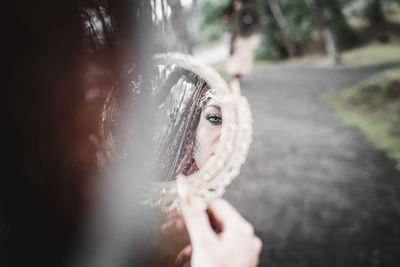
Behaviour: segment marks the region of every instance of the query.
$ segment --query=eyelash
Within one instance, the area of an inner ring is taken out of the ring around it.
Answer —
[[[218,125],[222,124],[222,117],[221,115],[216,113],[211,113],[213,114],[207,114],[205,117],[206,120],[210,122],[210,123],[214,125]]]

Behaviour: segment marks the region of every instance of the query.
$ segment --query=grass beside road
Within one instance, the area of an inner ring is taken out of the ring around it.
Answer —
[[[320,67],[330,67],[334,66],[341,67],[360,67],[384,65],[400,65],[400,42],[398,41],[394,43],[384,44],[372,42],[363,46],[349,50],[343,51],[341,54],[341,63],[338,65],[334,65],[328,56],[319,52],[308,54],[298,58],[289,59],[277,61],[270,61],[261,60],[255,62],[255,69],[259,66],[272,65],[298,64],[300,65]],[[220,73],[225,74],[225,68],[226,60],[211,65]]]
[[[371,43],[364,46],[349,50],[343,51],[341,54],[341,63],[337,66],[352,66],[356,67],[373,66],[387,64],[400,64],[400,43],[381,44],[379,43]],[[333,64],[328,56],[324,54],[320,54],[311,54],[300,58],[286,61],[289,63],[299,63],[308,65],[321,66],[333,66]]]
[[[362,132],[380,148],[386,150],[389,156],[397,162],[397,167],[400,171],[400,68],[396,68],[381,73],[361,83],[343,90],[325,95],[324,100],[336,111],[338,115],[345,124],[357,127]]]

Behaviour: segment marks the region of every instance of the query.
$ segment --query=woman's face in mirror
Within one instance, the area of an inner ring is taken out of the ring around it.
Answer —
[[[220,104],[214,99],[210,99],[204,106],[201,113],[197,129],[196,130],[195,142],[194,151],[194,158],[198,168],[201,168],[214,153],[217,145],[220,139],[222,122],[222,116]]]

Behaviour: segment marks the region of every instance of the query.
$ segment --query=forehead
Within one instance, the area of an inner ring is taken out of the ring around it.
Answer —
[[[208,100],[205,106],[206,107],[211,106],[215,106],[219,108],[220,106],[220,102],[219,102],[216,100],[212,98]]]
[[[209,98],[209,100],[204,107],[204,109],[213,108],[221,110],[220,109],[220,102],[216,101],[216,100],[211,98],[210,100]]]

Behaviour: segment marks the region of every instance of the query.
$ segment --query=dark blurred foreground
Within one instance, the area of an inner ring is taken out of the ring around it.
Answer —
[[[109,232],[108,226],[115,230],[121,214],[126,214],[131,226],[143,225],[141,213],[134,210],[136,191],[140,186],[140,175],[132,176],[132,183],[125,187],[132,196],[123,191],[119,191],[121,197],[114,202],[121,204],[122,198],[131,199],[126,206],[114,207],[115,203],[105,200],[108,206],[102,205],[114,217],[103,219],[96,209],[98,205],[95,201],[98,194],[98,185],[103,183],[103,177],[111,177],[118,182],[118,173],[101,173],[97,167],[97,153],[101,151],[102,145],[99,135],[99,117],[105,96],[118,78],[134,65],[145,68],[141,62],[153,47],[147,46],[145,50],[141,44],[146,43],[151,23],[151,9],[149,1],[95,1],[69,1],[9,1],[5,10],[7,35],[5,53],[7,70],[3,109],[5,118],[4,155],[6,159],[0,186],[0,266],[68,266],[75,261],[84,246],[83,239],[88,238],[88,225],[94,214],[99,221],[94,240],[108,244],[110,249],[100,248],[110,254],[109,260],[117,264],[114,257],[126,251],[114,251],[120,241],[120,235],[130,226],[122,226],[119,233]],[[137,256],[137,245],[126,237],[123,242],[132,242],[130,256]],[[142,161],[138,158],[130,167],[140,174]],[[90,250],[85,253],[89,255],[99,253]],[[108,262],[100,262],[97,266],[105,266]],[[140,251],[147,247],[144,242]],[[139,137],[142,128],[137,128]],[[89,248],[98,248],[90,243]],[[111,191],[121,189],[109,187]],[[112,240],[107,234],[114,235]],[[137,262],[142,259],[138,255]]]

